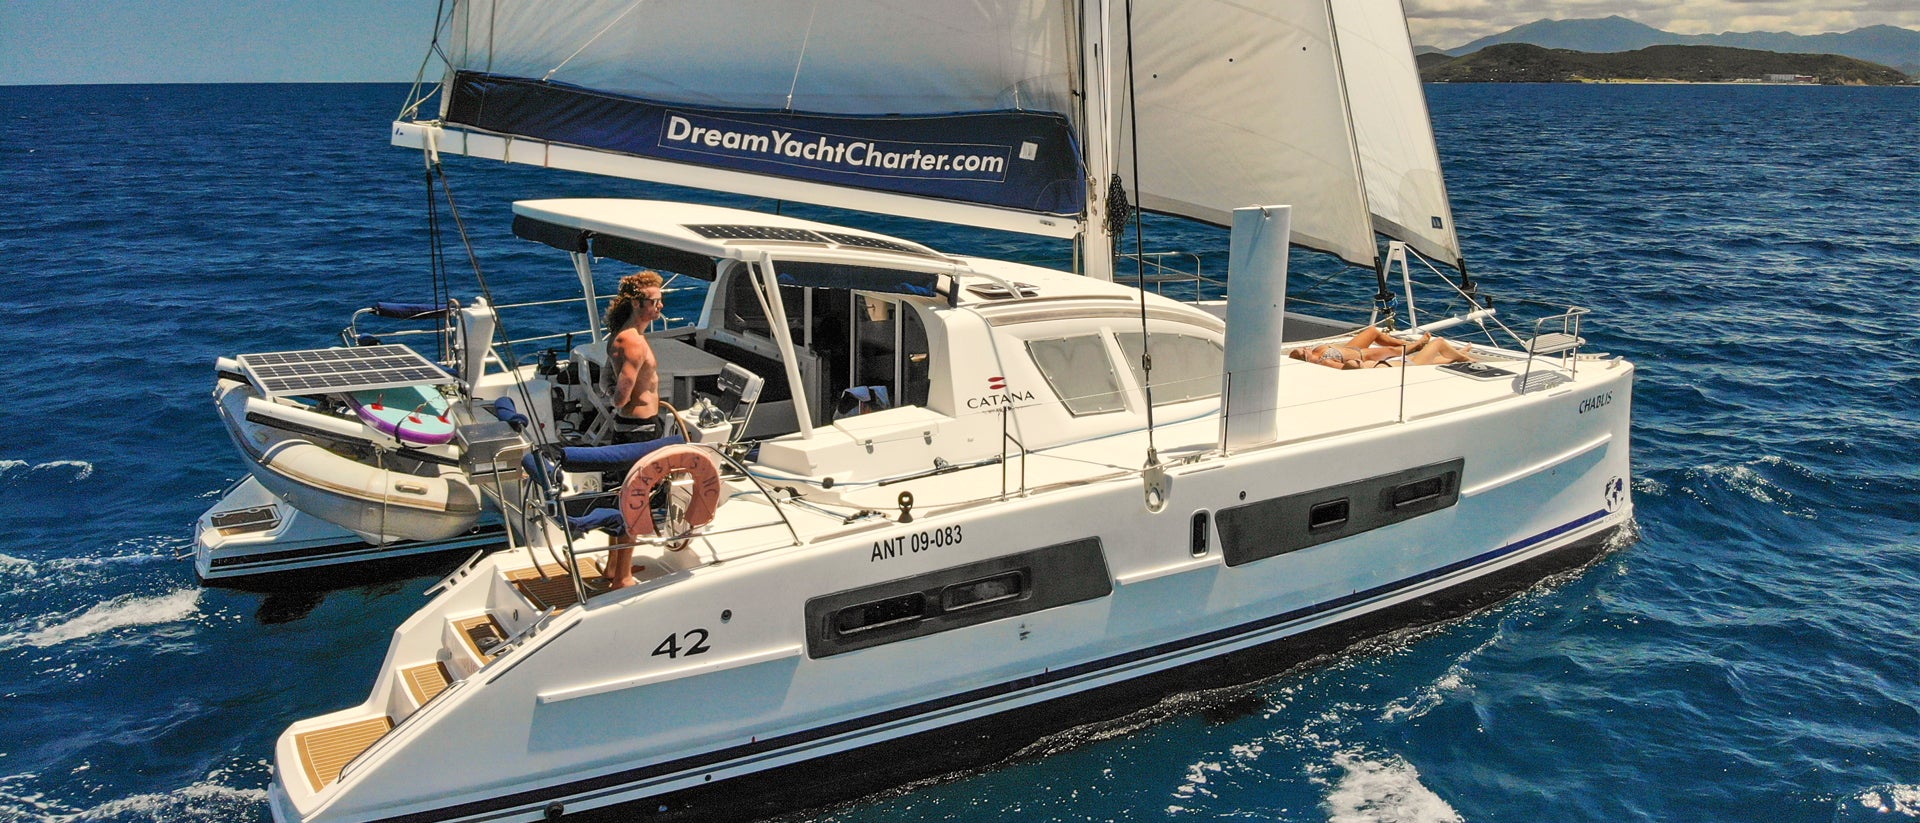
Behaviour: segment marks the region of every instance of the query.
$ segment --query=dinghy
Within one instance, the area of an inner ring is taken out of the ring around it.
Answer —
[[[394,125],[393,142],[424,151],[570,169],[1063,239],[1074,262],[1049,266],[954,252],[896,233],[711,205],[594,198],[518,201],[511,231],[577,276],[591,308],[597,273],[642,267],[707,285],[699,320],[649,337],[662,362],[662,393],[700,406],[682,440],[609,464],[557,447],[593,402],[599,340],[500,371],[499,381],[535,381],[560,429],[528,429],[511,472],[493,460],[491,494],[511,534],[510,547],[461,565],[392,633],[368,694],[339,697],[345,709],[293,722],[275,743],[271,812],[282,823],[395,820],[553,820],[596,811],[650,819],[745,819],[790,811],[1009,756],[1041,735],[1137,709],[1170,692],[1244,682],[1384,630],[1438,621],[1487,604],[1631,540],[1631,363],[1583,350],[1586,309],[1571,307],[1507,328],[1465,275],[1401,11],[1392,0],[1242,4],[1209,0],[1043,0],[983,6],[843,0],[803,3],[452,2],[434,47],[451,62],[442,84]],[[1136,206],[1227,227],[1224,294],[1200,276],[1177,278],[1146,250],[1114,254]],[[1410,344],[1431,330],[1475,337],[1472,359],[1447,365],[1416,357],[1373,369],[1332,369],[1301,356],[1373,324]],[[1289,258],[1303,249],[1356,265],[1375,308],[1347,321],[1289,311]],[[1460,311],[1415,313],[1416,268]]]

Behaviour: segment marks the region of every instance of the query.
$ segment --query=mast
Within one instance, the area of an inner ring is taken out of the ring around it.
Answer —
[[[1116,239],[1109,227],[1108,183],[1115,174],[1113,143],[1113,95],[1110,89],[1112,71],[1109,44],[1111,14],[1109,0],[1086,0],[1079,4],[1078,27],[1081,75],[1080,120],[1086,171],[1086,210],[1080,223],[1081,273],[1098,280],[1111,281],[1114,276],[1114,247]]]

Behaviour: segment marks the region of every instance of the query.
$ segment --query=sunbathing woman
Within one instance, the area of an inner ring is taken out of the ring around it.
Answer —
[[[1338,369],[1373,368],[1383,365],[1398,366],[1402,364],[1425,365],[1469,361],[1475,358],[1444,340],[1435,338],[1430,334],[1411,344],[1394,337],[1378,328],[1372,326],[1363,329],[1344,344],[1326,344],[1289,351],[1290,357]]]

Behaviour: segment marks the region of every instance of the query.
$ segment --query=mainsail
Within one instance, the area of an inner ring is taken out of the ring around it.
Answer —
[[[437,119],[396,122],[393,142],[440,151],[1056,237],[1099,238],[1108,176],[1118,172],[1137,206],[1225,226],[1234,207],[1290,203],[1295,243],[1371,267],[1377,262],[1376,230],[1450,263],[1460,258],[1426,112],[1398,0],[980,0],[964,3],[876,0],[763,3],[740,0],[490,0],[455,3],[438,31],[437,46],[448,62]],[[1097,248],[1088,252],[1089,272],[1100,271]]]
[[[992,0],[958,5],[893,0],[822,0],[816,3],[694,2],[687,0],[493,0],[458,3],[438,34],[449,68],[441,96],[442,134],[396,124],[396,143],[436,141],[437,149],[670,183],[1063,237],[1073,235],[1084,207],[1085,179],[1071,121],[1075,103],[1068,84],[1077,55],[1062,0]]]

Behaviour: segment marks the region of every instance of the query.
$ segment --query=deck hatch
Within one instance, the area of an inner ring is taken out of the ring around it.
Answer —
[[[279,526],[280,522],[277,506],[267,505],[223,512],[211,516],[210,522],[223,536],[262,531],[269,531]]]
[[[813,598],[805,604],[808,656],[820,658],[1107,596],[1114,588],[1098,537],[1078,540]]]
[[[1459,497],[1464,458],[1454,459],[1319,489],[1218,510],[1216,518],[1227,565],[1235,566],[1295,551],[1375,529],[1455,505]]]

